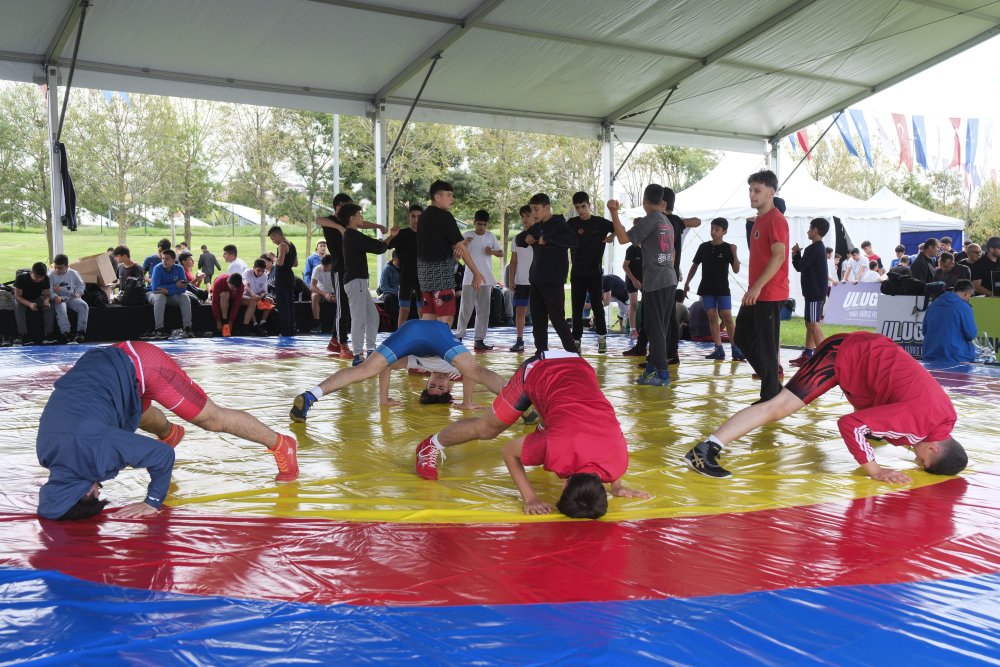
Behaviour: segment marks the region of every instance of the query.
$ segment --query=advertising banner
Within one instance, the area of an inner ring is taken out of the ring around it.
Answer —
[[[842,283],[832,287],[826,304],[824,322],[831,324],[875,327],[880,319],[879,314],[880,298],[887,298],[880,294],[881,283],[860,283],[856,284]]]
[[[903,347],[910,355],[916,358],[921,358],[923,350],[923,330],[924,310],[919,310],[923,305],[925,300],[923,296],[895,296],[881,295],[878,304],[878,325],[876,331],[886,336]]]
[[[982,297],[970,299],[977,328],[977,334],[980,338],[980,342],[992,345],[995,351],[1000,351],[1000,298]]]

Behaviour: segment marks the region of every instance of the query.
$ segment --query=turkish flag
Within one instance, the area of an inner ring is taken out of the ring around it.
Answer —
[[[959,135],[959,130],[962,118],[956,118],[952,117],[950,119],[953,130],[953,141],[954,147],[952,159],[948,167],[950,169],[960,167],[962,163],[961,154],[961,141]]]
[[[905,164],[909,172],[913,172],[913,153],[911,147],[911,143],[909,125],[905,115],[894,113],[892,115],[900,144],[900,154],[899,165]]]

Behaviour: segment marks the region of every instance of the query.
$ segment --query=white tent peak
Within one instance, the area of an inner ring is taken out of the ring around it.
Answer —
[[[943,229],[965,229],[965,220],[927,210],[902,198],[887,187],[883,187],[867,201],[872,207],[889,208],[895,208],[900,212],[901,222],[901,231],[906,232],[933,231]]]

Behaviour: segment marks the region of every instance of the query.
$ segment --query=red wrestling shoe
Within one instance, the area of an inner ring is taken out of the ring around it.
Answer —
[[[332,353],[339,354],[341,350],[341,345],[335,334],[331,339],[327,346],[327,350]]]
[[[438,480],[438,455],[440,454],[442,461],[445,459],[443,450],[435,446],[431,441],[431,437],[428,437],[419,443],[416,449],[416,463],[415,468],[416,472],[421,478],[429,480]]]
[[[279,471],[275,481],[282,482],[289,482],[294,481],[298,478],[299,470],[297,460],[297,442],[292,436],[280,434],[276,446],[271,452],[274,457]]]
[[[171,424],[171,430],[168,435],[160,440],[171,447],[175,448],[181,441],[185,434],[185,430],[182,426],[175,424]]]

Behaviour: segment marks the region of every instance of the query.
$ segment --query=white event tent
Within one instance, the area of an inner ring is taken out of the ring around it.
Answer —
[[[659,0],[378,0],[173,0],[164,3],[145,0],[6,0],[0,25],[0,78],[48,84],[51,138],[58,124],[60,84],[66,86],[79,33],[74,86],[169,95],[370,116],[374,127],[378,222],[385,222],[386,164],[393,137],[387,135],[386,120],[404,118],[413,106],[412,120],[588,137],[602,141],[602,191],[611,192],[615,142],[630,143],[644,133],[646,143],[683,145],[762,154],[782,137],[1000,34],[1000,6],[952,0],[761,0],[735,5],[729,0],[666,3]],[[52,169],[53,210],[58,211],[62,185]],[[61,248],[61,229],[55,226],[53,247]]]
[[[964,220],[924,209],[900,197],[885,186],[878,192],[867,201],[875,208],[890,207],[899,210],[901,218],[901,243],[907,247],[908,254],[914,254],[917,250],[917,245],[929,237],[951,236],[955,247],[961,248],[965,225]],[[880,253],[880,254],[892,256],[891,252]]]
[[[689,229],[685,234],[679,282],[683,285],[697,246],[710,239],[709,225],[713,218],[722,217],[730,221],[727,242],[736,244],[741,262],[741,272],[730,279],[734,301],[743,296],[747,286],[749,270],[745,220],[756,213],[749,205],[747,176],[765,167],[764,157],[730,152],[703,179],[677,194],[675,212],[682,217],[699,217],[703,226]],[[809,242],[806,235],[811,219],[823,217],[831,221],[831,229],[826,239],[827,246],[834,247],[833,216],[839,218],[855,244],[860,245],[862,240],[870,240],[876,252],[881,254],[890,253],[900,240],[900,211],[894,207],[877,208],[866,202],[829,188],[810,177],[802,164],[781,188],[779,194],[786,202],[786,215],[790,230],[790,245],[797,243],[804,248]],[[803,306],[799,276],[790,265],[790,293],[800,311]],[[620,275],[625,250],[616,241],[613,267]],[[622,217],[630,219],[643,215],[642,207],[627,210]],[[695,295],[700,278],[697,274],[692,281],[691,295]]]

